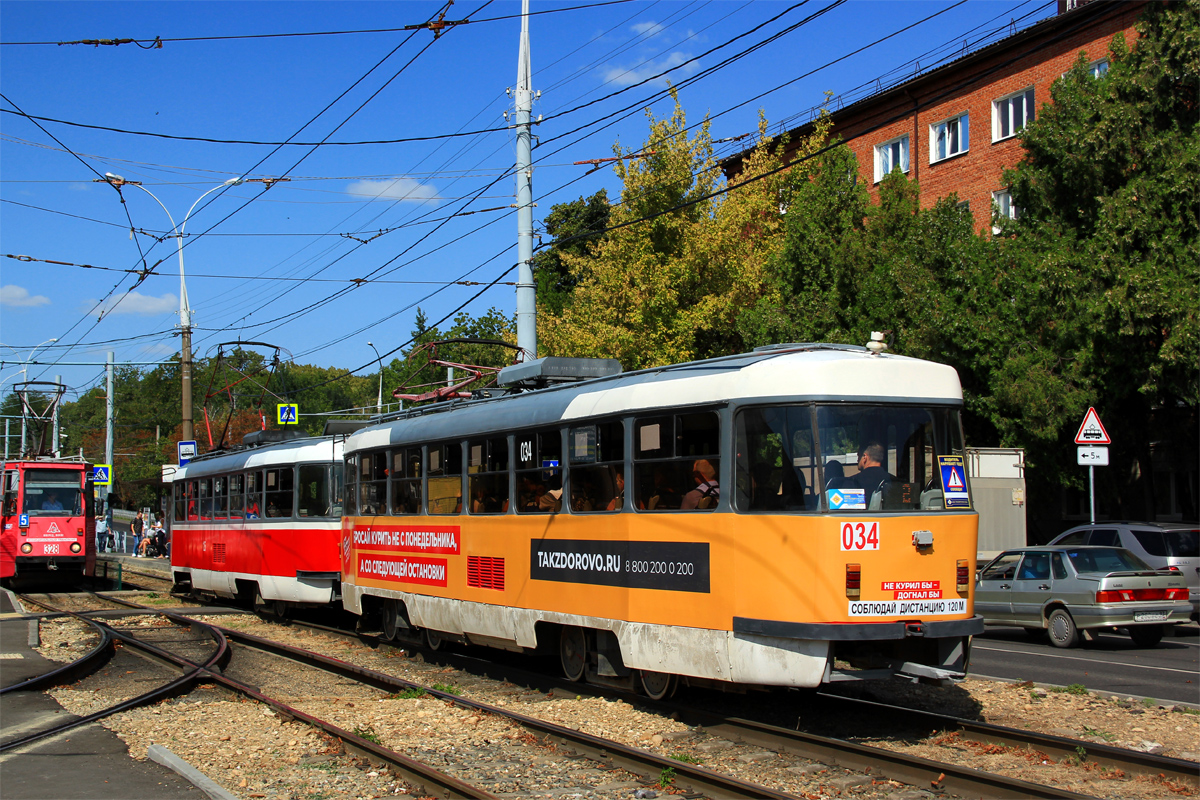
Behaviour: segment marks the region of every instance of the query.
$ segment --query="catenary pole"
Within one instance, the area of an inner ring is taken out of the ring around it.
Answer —
[[[56,459],[60,456],[59,411],[59,404],[56,403],[53,411],[52,444],[51,451]],[[60,386],[62,385],[62,375],[55,375],[55,383]]]
[[[114,371],[115,351],[108,351],[106,367],[106,432],[105,463],[109,465],[110,472],[109,477],[111,483],[113,464],[114,440]],[[112,484],[102,487],[101,501],[107,517],[107,502]]]
[[[532,184],[531,129],[532,103],[531,70],[528,25],[529,0],[522,0],[522,19],[517,82],[515,97],[517,204],[518,244],[517,321],[517,344],[523,351],[519,356],[522,360],[537,358],[536,295],[532,267],[533,245],[533,207]]]

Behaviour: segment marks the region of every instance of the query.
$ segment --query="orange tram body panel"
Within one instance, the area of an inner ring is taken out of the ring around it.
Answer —
[[[331,436],[313,437],[272,431],[276,440],[201,456],[175,471],[173,478],[173,520],[171,536],[171,567],[177,585],[190,587],[193,592],[270,604],[279,612],[290,606],[327,605],[338,597],[342,459],[341,440]]]
[[[903,676],[928,681],[957,681],[968,669],[970,637],[984,628],[971,603],[978,526],[963,463],[961,391],[955,371],[942,365],[840,345],[789,345],[721,359],[604,377],[524,392],[402,412],[352,434],[345,444],[346,505],[341,549],[342,601],[349,610],[377,619],[388,637],[422,636],[432,645],[451,640],[515,649],[557,650],[568,677],[636,685],[652,696],[663,696],[678,682],[811,687],[833,681]]]
[[[96,556],[96,529],[91,465],[81,461],[39,457],[4,462],[2,508],[0,512],[0,578],[7,580],[17,578],[51,578],[67,581],[93,575]]]

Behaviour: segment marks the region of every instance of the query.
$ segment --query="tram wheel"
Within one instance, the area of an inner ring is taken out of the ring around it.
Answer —
[[[440,650],[445,646],[445,641],[438,632],[428,629],[424,629],[424,637],[426,645],[430,649],[436,651]]]
[[[401,629],[399,621],[399,612],[398,603],[394,600],[385,600],[381,611],[382,631],[385,638],[390,641],[395,641]]]
[[[676,675],[640,670],[638,672],[640,686],[644,694],[652,700],[663,700],[673,695],[677,685]]]
[[[565,677],[570,681],[577,682],[583,679],[586,670],[587,648],[586,635],[583,629],[575,626],[569,626],[561,629],[559,648],[560,652],[560,659]]]
[[[283,620],[288,619],[291,613],[291,609],[288,603],[282,600],[275,600],[272,604],[272,610],[274,614],[278,619]]]

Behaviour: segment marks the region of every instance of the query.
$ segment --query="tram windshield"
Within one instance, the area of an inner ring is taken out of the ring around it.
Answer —
[[[32,516],[78,516],[82,513],[80,479],[79,472],[71,470],[43,469],[29,469],[25,476],[23,506],[24,512]]]
[[[737,416],[737,507],[743,511],[824,512],[832,513],[917,510],[926,512],[971,509],[966,473],[959,410],[947,407],[819,403],[743,409]]]

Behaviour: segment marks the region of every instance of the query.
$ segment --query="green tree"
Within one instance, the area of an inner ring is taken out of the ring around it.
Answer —
[[[1154,516],[1155,498],[1150,444],[1154,425],[1180,413],[1194,420],[1198,401],[1197,356],[1200,351],[1200,245],[1197,200],[1200,196],[1200,102],[1200,2],[1147,4],[1138,28],[1140,37],[1131,50],[1120,36],[1113,41],[1107,74],[1096,80],[1082,60],[1052,88],[1052,101],[1022,133],[1026,159],[1005,176],[1021,214],[1017,221],[1004,221],[999,261],[1016,326],[993,378],[996,422],[1006,438],[1019,436],[1030,442],[1039,460],[1072,475],[1070,438],[1088,405],[1096,405],[1114,438],[1114,467],[1101,471],[1120,514]],[[1194,438],[1187,445],[1194,467]]]
[[[546,233],[556,238],[549,247],[536,253],[533,259],[533,269],[536,282],[536,300],[539,311],[560,314],[577,282],[563,258],[563,254],[575,256],[587,255],[596,244],[603,240],[602,231],[609,225],[610,209],[606,190],[602,189],[590,197],[554,205],[544,221]]]

